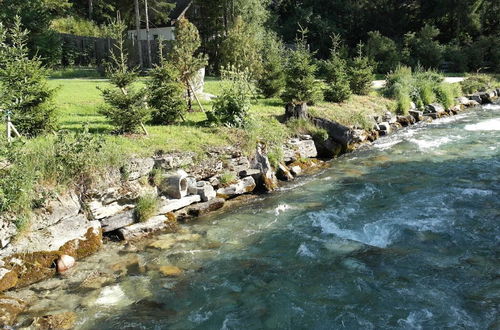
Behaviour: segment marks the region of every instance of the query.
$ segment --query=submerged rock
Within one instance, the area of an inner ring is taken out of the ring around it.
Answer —
[[[184,271],[180,268],[175,266],[169,265],[165,265],[167,266],[160,266],[159,270],[164,276],[171,277],[175,277],[180,276],[183,272]]]
[[[73,329],[77,318],[76,314],[73,312],[66,312],[64,313],[48,315],[40,317],[35,317],[35,318],[32,324],[36,329],[59,329],[64,330],[69,329]]]
[[[95,302],[96,305],[109,306],[125,306],[129,305],[133,303],[126,295],[124,291],[122,290],[121,286],[117,284],[103,288]]]
[[[198,217],[200,216],[219,209],[223,207],[226,201],[222,198],[216,198],[206,202],[197,204],[188,208],[187,213],[189,215],[194,217]]]
[[[19,299],[7,296],[0,295],[0,325],[9,326],[13,325],[18,315],[25,310],[26,306],[25,302]]]

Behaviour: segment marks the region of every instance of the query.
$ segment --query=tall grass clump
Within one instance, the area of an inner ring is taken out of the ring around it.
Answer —
[[[144,222],[154,216],[158,210],[159,204],[157,197],[151,194],[152,195],[146,195],[139,197],[136,205],[135,212],[135,217],[138,222]]]

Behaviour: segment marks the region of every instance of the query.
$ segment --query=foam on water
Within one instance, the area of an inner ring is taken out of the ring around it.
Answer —
[[[490,111],[493,110],[500,110],[500,104],[486,104],[488,105],[483,105],[483,109],[486,110]]]
[[[500,131],[500,118],[495,118],[493,119],[487,120],[474,124],[470,124],[465,126],[465,130],[470,131]]]
[[[429,139],[409,139],[409,142],[416,144],[421,151],[427,151],[430,149],[434,149],[449,143],[451,142],[455,142],[462,139],[464,137],[456,136],[446,136],[444,137],[439,137],[431,140]]]
[[[302,243],[299,247],[296,254],[300,256],[314,258],[316,257],[314,253],[310,251],[306,244],[304,243]]]

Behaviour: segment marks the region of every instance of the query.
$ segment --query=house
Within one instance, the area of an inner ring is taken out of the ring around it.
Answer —
[[[174,40],[175,36],[174,31],[176,22],[183,17],[192,5],[193,0],[176,0],[175,2],[176,6],[175,7],[170,14],[168,23],[158,26],[150,26],[149,33],[149,40],[156,40],[160,39],[167,41]],[[147,40],[146,30],[145,26],[141,26],[139,33],[139,40]],[[137,30],[128,30],[128,36],[130,39],[137,40]]]

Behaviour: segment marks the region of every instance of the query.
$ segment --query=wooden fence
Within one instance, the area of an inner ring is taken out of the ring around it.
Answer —
[[[110,61],[111,52],[115,51],[114,40],[110,38],[104,38],[88,37],[65,34],[59,34],[61,42],[61,57],[60,62],[62,66],[96,66],[100,67],[105,63]],[[147,52],[147,41],[143,40],[141,43],[143,58],[143,67],[147,68],[159,62],[158,49],[159,51],[159,42],[155,40],[150,40],[152,63],[149,63]],[[139,66],[139,57],[137,45],[135,40],[127,40],[126,45],[129,56],[129,64],[132,66]],[[166,54],[171,47],[171,43],[164,41],[164,54]]]

